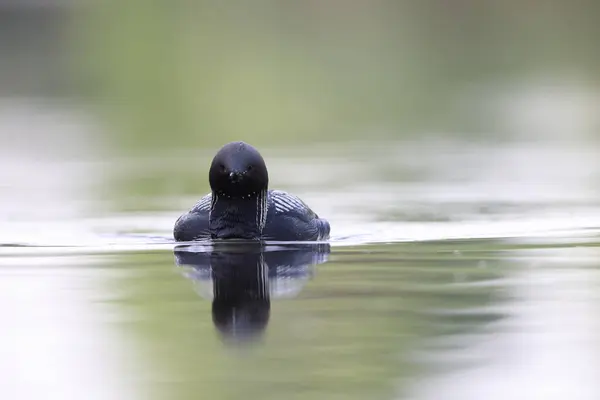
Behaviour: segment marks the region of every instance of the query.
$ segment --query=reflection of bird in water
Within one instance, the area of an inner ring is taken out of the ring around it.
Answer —
[[[259,243],[218,243],[210,245],[185,245],[177,246],[174,251],[176,264],[185,268],[184,275],[195,283],[199,293],[202,297],[212,300],[213,323],[225,338],[239,339],[256,338],[264,332],[270,317],[270,298],[293,297],[298,294],[307,280],[311,278],[314,266],[326,262],[330,249],[329,244],[293,244],[264,246]]]

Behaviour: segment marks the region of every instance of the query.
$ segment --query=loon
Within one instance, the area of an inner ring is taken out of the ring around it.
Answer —
[[[201,198],[188,212],[180,216],[175,223],[173,234],[176,241],[190,241],[202,239],[235,239],[269,241],[321,241],[329,239],[330,226],[328,221],[321,218],[297,197],[284,191],[268,189],[268,173],[265,162],[258,150],[244,142],[232,142],[223,146],[213,158],[209,172],[210,193]]]

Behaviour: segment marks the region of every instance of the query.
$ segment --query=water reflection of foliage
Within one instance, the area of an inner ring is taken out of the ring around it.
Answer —
[[[179,382],[167,391],[162,383],[150,382],[157,397],[168,394],[172,398],[191,398],[201,392],[219,397],[279,398],[284,394],[289,397],[362,399],[367,398],[387,398],[401,390],[406,379],[419,376],[434,365],[418,359],[416,355],[429,341],[460,334],[477,334],[491,322],[503,318],[494,308],[502,303],[503,280],[510,267],[505,262],[497,243],[472,241],[452,243],[377,245],[339,248],[331,254],[329,263],[319,270],[317,278],[307,283],[298,297],[292,300],[273,302],[268,332],[261,346],[237,355],[223,351],[223,346],[215,338],[209,301],[200,301],[187,282],[172,270],[172,254],[164,253],[131,255],[124,259],[124,267],[133,274],[123,288],[129,300],[124,305],[134,316],[129,323],[135,333],[135,345],[144,345],[148,367],[153,374]]]

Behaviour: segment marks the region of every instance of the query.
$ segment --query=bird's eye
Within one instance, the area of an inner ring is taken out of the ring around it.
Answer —
[[[221,172],[226,172],[226,168],[224,164],[220,164],[219,169],[220,167]]]
[[[251,166],[250,164],[247,168],[247,171],[251,171],[253,168],[252,164]]]

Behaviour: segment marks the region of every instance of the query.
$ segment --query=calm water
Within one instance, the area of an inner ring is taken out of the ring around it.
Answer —
[[[600,399],[600,341],[597,334],[600,324],[600,170],[594,141],[540,141],[535,137],[520,137],[504,142],[437,141],[364,143],[324,146],[318,149],[264,149],[274,186],[297,193],[333,224],[332,239],[328,245],[244,246],[173,245],[170,234],[174,219],[206,191],[205,168],[213,149],[122,159],[97,155],[86,140],[67,140],[71,149],[90,155],[84,159],[48,153],[15,141],[3,157],[0,244],[0,318],[3,323],[0,345],[0,393],[2,398],[103,399],[256,399]],[[174,185],[158,195],[142,190],[157,176],[173,176]],[[199,188],[184,196],[177,177],[186,176]]]

